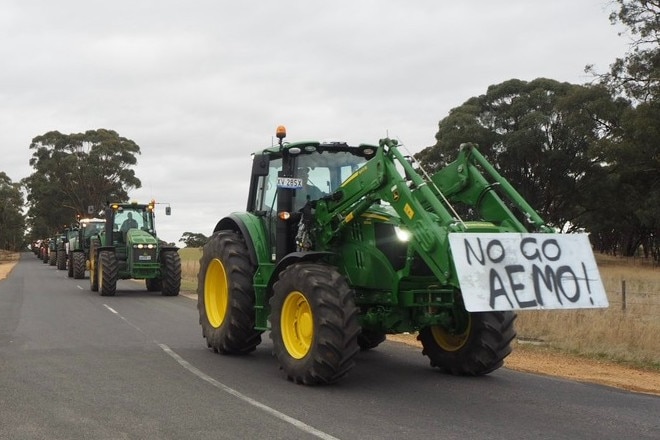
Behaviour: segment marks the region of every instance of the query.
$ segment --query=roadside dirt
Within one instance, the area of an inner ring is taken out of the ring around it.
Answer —
[[[516,343],[513,352],[505,361],[505,367],[513,370],[550,376],[560,377],[575,381],[595,383],[631,391],[645,393],[660,396],[660,373],[628,367],[613,363],[553,352],[539,347],[532,347]],[[18,261],[19,254],[0,251],[0,280],[4,280]],[[413,335],[389,335],[388,340],[396,341],[419,347],[421,351],[421,345]]]
[[[20,254],[0,250],[0,281],[6,278],[8,274],[18,261]]]
[[[559,353],[540,347],[533,347],[515,342],[512,353],[505,359],[505,367],[513,370],[563,378],[583,382],[595,383],[626,390],[660,396],[660,373],[652,371],[634,368],[610,362],[596,360],[567,354]],[[421,349],[421,345],[414,335],[388,335],[388,339],[416,346]]]

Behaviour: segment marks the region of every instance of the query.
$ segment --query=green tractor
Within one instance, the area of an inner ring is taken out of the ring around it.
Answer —
[[[62,233],[58,233],[49,239],[48,244],[48,264],[51,266],[57,266],[58,260],[58,251],[63,245],[65,235]]]
[[[376,348],[389,334],[416,333],[432,366],[454,375],[485,375],[499,368],[511,350],[516,310],[607,307],[607,300],[586,234],[571,236],[555,233],[472,145],[463,145],[455,161],[431,176],[401,153],[397,140],[383,139],[377,145],[310,142],[284,143],[285,129],[278,127],[279,144],[254,153],[246,211],[233,213],[219,220],[203,250],[198,277],[198,310],[202,333],[209,348],[222,354],[245,354],[256,350],[264,331],[270,330],[274,355],[288,380],[306,385],[333,383],[347,374],[354,365],[357,352]]]
[[[92,291],[98,291],[103,296],[115,296],[118,279],[145,279],[147,291],[161,291],[163,296],[175,296],[179,294],[181,281],[181,262],[177,247],[168,245],[157,237],[154,224],[154,215],[155,201],[148,204],[128,203],[111,203],[104,210],[105,226],[101,233],[91,236],[89,257],[90,287]],[[170,214],[169,205],[166,209],[166,215]]]
[[[68,277],[72,277],[75,279],[85,279],[85,272],[89,265],[89,261],[91,237],[99,234],[105,229],[105,220],[97,218],[81,218],[75,226],[67,230],[67,242],[66,251],[67,259]]]
[[[68,234],[69,228],[65,228],[56,236],[56,256],[55,258],[56,262],[56,266],[58,270],[67,270],[67,246]]]
[[[40,246],[39,257],[45,265],[49,262],[49,255],[50,243],[50,238],[46,238],[41,241]]]

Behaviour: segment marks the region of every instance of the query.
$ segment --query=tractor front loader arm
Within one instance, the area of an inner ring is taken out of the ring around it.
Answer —
[[[398,213],[402,226],[412,234],[410,245],[425,262],[441,284],[452,284],[458,287],[458,282],[452,275],[452,264],[448,236],[449,232],[469,232],[474,223],[464,222],[452,207],[453,203],[466,205],[479,214],[479,227],[488,224],[492,230],[503,232],[528,232],[526,227],[513,213],[494,189],[499,186],[511,205],[516,207],[535,231],[553,232],[522,197],[486,160],[472,144],[463,144],[456,160],[432,176],[422,177],[400,151],[396,140],[382,138],[375,156],[343,182],[339,189],[332,194],[318,201],[316,207],[316,222],[320,240],[328,245],[342,230],[379,200],[386,202]]]

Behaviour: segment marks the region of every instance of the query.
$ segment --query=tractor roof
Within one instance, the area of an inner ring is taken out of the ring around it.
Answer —
[[[301,141],[292,143],[285,143],[264,149],[259,153],[267,153],[276,156],[280,156],[283,150],[288,150],[290,154],[294,155],[302,153],[325,152],[347,152],[366,157],[372,157],[378,146],[366,144],[361,144],[357,146],[351,146],[344,142],[330,142],[308,141]]]

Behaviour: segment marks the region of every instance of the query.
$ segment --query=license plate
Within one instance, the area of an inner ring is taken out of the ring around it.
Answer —
[[[141,261],[149,261],[151,260],[151,256],[149,255],[141,255],[137,258]]]
[[[298,189],[303,187],[303,181],[301,178],[283,177],[277,177],[277,187],[282,188]]]

